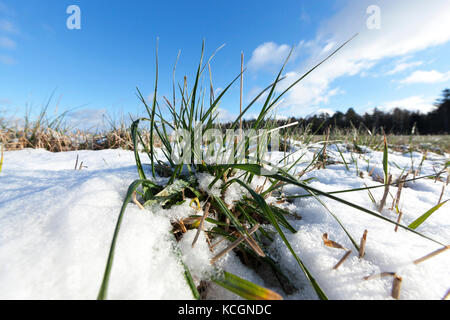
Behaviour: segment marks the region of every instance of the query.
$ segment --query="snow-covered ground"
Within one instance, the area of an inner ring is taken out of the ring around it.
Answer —
[[[52,153],[41,150],[24,150],[6,153],[0,180],[0,299],[95,299],[100,286],[118,213],[130,183],[138,178],[133,153],[121,150],[87,151]],[[299,231],[295,234],[285,232],[295,251],[307,266],[330,299],[391,299],[392,277],[364,281],[363,277],[382,272],[395,272],[403,278],[401,299],[441,299],[450,287],[450,250],[416,266],[412,261],[442,247],[403,229],[394,232],[394,226],[337,202],[322,198],[325,203],[358,242],[366,228],[368,232],[365,258],[360,259],[348,238],[334,219],[322,205],[312,198],[300,198],[284,206],[301,216],[301,220],[289,219],[290,223]],[[165,210],[142,211],[130,203],[125,215],[118,241],[108,294],[109,299],[191,299],[192,295],[183,277],[183,269],[172,249],[173,243],[170,220],[176,213]],[[351,164],[349,172],[343,164],[328,165],[326,169],[310,172],[305,177],[316,177],[310,185],[325,192],[380,184],[367,175],[374,165],[374,174],[382,175],[382,153],[369,151],[365,156],[370,162],[358,158],[358,169],[363,172],[363,178],[357,176],[355,164]],[[428,179],[408,183],[402,192],[400,204],[403,214],[402,223],[407,225],[437,204],[443,183]],[[299,290],[286,299],[315,299],[316,295],[280,238],[276,239],[268,250]],[[189,231],[178,244],[195,278],[201,277],[209,268],[207,262],[212,256],[202,236],[194,250],[190,247],[196,231]],[[450,244],[450,206],[447,202],[416,230],[445,244]],[[228,271],[283,294],[276,283],[244,266],[234,253],[230,253],[218,263]],[[403,171],[398,168],[411,167],[411,154],[389,153],[390,170],[395,178]],[[354,251],[338,270],[332,269],[345,252],[324,246],[322,239],[324,232],[331,239]],[[429,153],[423,165],[421,175],[433,174],[443,167],[445,157]],[[376,210],[366,190],[339,195],[347,200],[365,207]],[[213,284],[208,291],[208,299],[236,298],[236,296]],[[397,220],[396,214],[389,210],[393,199],[389,196],[383,215],[392,220]],[[304,194],[303,190],[297,187],[285,187],[284,194]],[[378,188],[371,191],[377,202],[381,199],[384,189]],[[74,171],[77,155],[87,168]],[[328,153],[338,162],[341,156],[331,146]],[[418,166],[422,158],[421,154],[413,153],[414,166]],[[450,198],[449,187],[443,195],[443,201]],[[346,162],[351,162],[351,153],[345,152]],[[305,161],[314,156],[312,151],[304,156]],[[299,171],[306,164],[300,163],[294,170]],[[190,209],[186,206],[182,216],[188,215]],[[391,187],[391,193],[395,195],[397,188]]]

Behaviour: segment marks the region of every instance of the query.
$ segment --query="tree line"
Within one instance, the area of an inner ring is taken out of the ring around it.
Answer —
[[[426,114],[416,112],[412,112],[405,109],[397,108],[390,112],[384,112],[378,109],[374,109],[373,113],[358,114],[353,108],[349,108],[346,113],[338,111],[331,116],[325,113],[306,118],[296,118],[292,117],[285,120],[272,120],[272,125],[277,127],[285,125],[289,123],[299,122],[297,129],[304,128],[309,126],[311,131],[321,135],[329,127],[341,129],[358,129],[369,130],[373,133],[384,131],[389,134],[408,135],[412,133],[417,134],[449,134],[450,130],[449,126],[450,110],[450,89],[445,89],[442,93],[442,97],[436,101],[434,110]],[[243,120],[243,128],[250,128],[256,120]],[[227,129],[227,123],[221,127]]]

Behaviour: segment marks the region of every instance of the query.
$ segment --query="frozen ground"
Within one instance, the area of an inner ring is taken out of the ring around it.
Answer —
[[[40,150],[6,151],[3,169],[0,175],[0,299],[96,299],[117,217],[129,184],[138,178],[132,152],[117,150],[69,152],[55,154]],[[294,249],[331,299],[390,299],[392,278],[387,278],[364,281],[362,277],[381,272],[397,272],[403,279],[401,299],[441,299],[450,287],[450,251],[414,266],[412,261],[441,247],[434,243],[401,229],[395,234],[394,226],[333,201],[322,198],[328,207],[341,221],[358,242],[366,228],[368,232],[365,259],[360,259],[348,238],[330,214],[313,198],[302,198],[284,206],[302,216],[302,220],[289,220],[298,231],[295,235],[285,231]],[[109,299],[188,299],[192,297],[183,277],[183,270],[172,249],[173,239],[168,235],[171,229],[170,218],[181,213],[168,210],[141,211],[131,203],[126,212],[118,242],[108,295]],[[342,164],[330,165],[325,169],[309,173],[307,177],[315,177],[311,185],[326,192],[380,184],[369,177],[367,167],[382,176],[382,153],[369,151],[366,155],[370,162],[358,158],[358,169],[363,172],[363,178],[357,177],[355,165],[350,165],[350,172]],[[406,185],[402,193],[400,207],[404,213],[402,223],[408,224],[437,204],[443,184],[426,178]],[[280,239],[276,239],[268,251],[279,260],[282,268],[300,290],[286,299],[312,299],[316,297],[293,258]],[[179,245],[194,276],[198,278],[208,271],[207,262],[211,257],[203,237],[194,250],[189,247],[195,232],[189,231]],[[418,231],[446,244],[450,244],[450,206],[448,202],[419,227]],[[277,285],[243,265],[234,253],[230,253],[218,264],[227,270],[283,294]],[[354,251],[338,270],[331,270],[345,252],[324,246],[322,239],[323,233],[328,233],[329,238]],[[396,177],[403,171],[398,168],[411,167],[411,156],[393,153],[389,155],[391,173]],[[421,175],[432,174],[443,166],[445,157],[429,154],[423,166]],[[345,199],[363,206],[377,210],[366,191],[342,194]],[[208,298],[237,298],[232,294],[214,285],[209,289]],[[299,187],[284,188],[285,195],[305,193]],[[85,167],[79,172],[74,170],[77,154]],[[371,190],[377,202],[382,198],[383,188]],[[392,211],[385,209],[382,214],[394,221],[397,217]],[[413,154],[414,166],[418,166],[423,155]],[[337,161],[341,157],[331,148],[329,152]],[[450,198],[448,187],[443,196],[443,201]],[[314,153],[308,152],[304,158],[306,162]],[[183,208],[182,216],[189,214],[189,208]],[[351,162],[351,154],[345,153],[346,161]],[[386,208],[391,206],[392,198],[388,197]],[[296,168],[298,172],[306,164],[300,163]],[[390,192],[395,195],[397,189],[393,187]]]

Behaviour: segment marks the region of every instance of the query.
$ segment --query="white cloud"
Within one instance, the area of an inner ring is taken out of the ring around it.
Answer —
[[[74,126],[81,129],[102,129],[105,124],[105,117],[107,113],[106,109],[93,109],[87,108],[71,112],[68,115],[69,125]]]
[[[450,1],[446,0],[425,1],[419,0],[399,0],[395,1],[381,0],[376,3],[381,8],[381,30],[368,30],[366,26],[366,9],[374,0],[362,0],[357,2],[353,1],[348,1],[346,6],[330,19],[321,25],[314,40],[308,42],[302,49],[309,50],[310,59],[290,72],[290,76],[284,81],[289,82],[303,74],[327,55],[324,49],[333,50],[338,46],[331,47],[332,43],[340,44],[359,31],[358,36],[332,58],[322,65],[301,82],[288,93],[284,106],[284,113],[291,115],[304,115],[316,109],[320,103],[325,103],[330,95],[331,85],[337,78],[360,75],[372,68],[384,59],[400,57],[413,54],[421,50],[448,42],[450,38]],[[271,54],[265,54],[267,64]]]
[[[391,70],[386,73],[386,75],[393,75],[406,70],[412,68],[419,66],[420,66],[424,63],[421,61],[414,61],[416,62],[404,63],[399,63]]]
[[[411,75],[404,79],[399,82],[404,84],[425,83],[435,83],[444,82],[450,79],[450,71],[445,73],[442,73],[435,70],[426,71],[420,70],[413,72]]]
[[[14,41],[7,37],[0,37],[0,48],[13,49],[17,46],[16,45],[15,41]]]
[[[216,111],[216,112],[218,115],[217,119],[218,121],[224,123],[226,122],[230,122],[234,121],[237,117],[229,112],[227,109],[218,108]]]
[[[332,48],[336,46],[336,43],[332,41],[328,43],[322,50],[320,54],[322,55],[330,52]]]
[[[282,64],[287,57],[291,49],[287,44],[278,45],[273,42],[267,42],[257,47],[253,52],[252,56],[248,64],[249,69],[258,69],[269,66],[273,66],[277,65]]]
[[[422,96],[412,96],[407,98],[399,100],[391,101],[386,102],[381,104],[381,106],[377,106],[377,109],[384,112],[392,112],[396,108],[407,110],[413,112],[419,112],[425,114],[431,112],[436,108],[433,104],[433,100],[429,99],[426,99]],[[370,113],[373,112],[373,108],[366,111]]]

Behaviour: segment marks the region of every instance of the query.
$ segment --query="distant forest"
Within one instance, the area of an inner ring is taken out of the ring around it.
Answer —
[[[311,131],[321,135],[330,126],[334,128],[345,129],[351,129],[353,128],[369,130],[374,133],[383,130],[388,134],[409,135],[414,127],[415,134],[449,134],[450,130],[449,126],[450,110],[450,89],[444,89],[441,98],[435,102],[436,109],[428,114],[422,114],[418,112],[413,112],[403,109],[397,108],[390,112],[386,113],[375,108],[372,114],[367,113],[360,115],[351,108],[345,113],[337,112],[332,116],[326,114],[316,115],[305,119],[301,118],[290,118],[286,120],[276,120],[276,126],[280,126],[297,121],[301,127],[311,126]],[[249,128],[255,120],[247,120],[243,121],[243,128]]]

